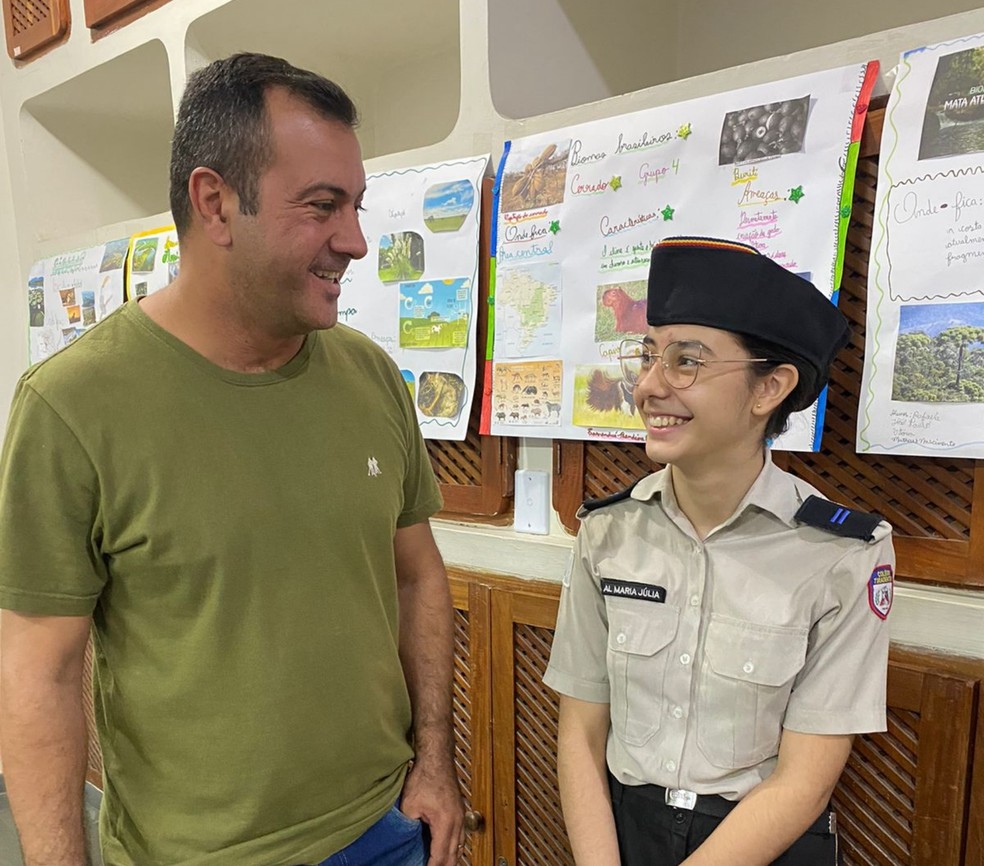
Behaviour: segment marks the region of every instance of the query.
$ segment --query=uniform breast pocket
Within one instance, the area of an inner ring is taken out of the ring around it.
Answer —
[[[705,757],[715,766],[732,769],[751,766],[777,754],[782,722],[795,676],[805,663],[808,629],[762,625],[713,614],[708,626],[698,691],[697,742]]]
[[[620,740],[632,745],[644,745],[655,735],[660,727],[661,697],[668,654],[666,648],[676,635],[679,611],[672,605],[632,600],[617,599],[609,601],[609,642],[607,654],[611,695],[610,700],[613,731]]]

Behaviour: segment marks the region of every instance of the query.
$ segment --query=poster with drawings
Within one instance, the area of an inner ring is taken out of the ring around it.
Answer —
[[[361,222],[369,248],[365,258],[351,263],[343,277],[338,320],[363,332],[388,352],[398,365],[416,406],[418,419],[424,438],[462,440],[466,437],[473,396],[477,358],[476,333],[479,264],[478,251],[482,180],[489,165],[488,155],[368,175]]]
[[[885,115],[868,281],[867,340],[857,436],[858,452],[984,458],[984,118],[984,33],[910,51],[902,55]]]
[[[129,242],[127,237],[90,248],[66,253],[40,260],[31,267],[27,287],[29,334],[29,362],[37,363],[75,340],[90,327],[104,318],[123,303],[124,289],[124,268]]]
[[[878,65],[869,63],[827,71],[525,137],[508,143],[498,169],[494,250],[494,338],[488,358],[494,372],[483,405],[483,432],[499,435],[641,441],[646,435],[616,361],[620,340],[646,334],[646,285],[651,247],[661,239],[677,235],[706,235],[740,240],[811,281],[830,299],[838,290],[860,135]],[[803,450],[818,448],[824,399],[793,417],[790,430],[777,441],[776,447]]]
[[[140,298],[164,288],[177,276],[179,270],[180,250],[175,226],[171,225],[133,235],[130,241],[130,249],[127,264],[127,276],[126,285],[128,298]]]

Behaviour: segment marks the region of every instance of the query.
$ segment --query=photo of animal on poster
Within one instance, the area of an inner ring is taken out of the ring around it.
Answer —
[[[563,202],[566,188],[567,165],[570,148],[570,138],[543,146],[541,141],[538,145],[528,144],[524,147],[516,146],[510,150],[503,173],[500,189],[500,209],[502,214],[559,204]]]
[[[561,361],[543,361],[496,364],[494,368],[493,391],[493,417],[497,424],[524,426],[556,426],[560,425],[563,366]]]
[[[620,429],[645,429],[633,399],[632,389],[623,379],[618,364],[593,364],[589,365],[578,365],[575,370],[574,393],[572,424],[578,427]]]
[[[633,281],[598,285],[597,290],[595,328],[595,343],[618,341],[629,338],[641,339],[647,332],[648,327],[646,319],[647,293],[648,286],[646,280]]]

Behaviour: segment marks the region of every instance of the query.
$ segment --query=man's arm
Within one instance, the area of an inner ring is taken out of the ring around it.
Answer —
[[[730,866],[736,862],[746,866],[766,866],[780,856],[797,840],[825,809],[849,756],[853,741],[853,736],[804,734],[787,730],[782,734],[777,767],[773,774],[750,792],[697,851],[684,861],[684,866]]]
[[[86,861],[83,821],[83,795],[87,759],[86,734],[82,700],[82,677],[85,648],[90,626],[90,617],[50,616],[30,616],[4,610],[0,616],[0,743],[5,781],[15,822],[20,836],[26,866],[84,866]]]
[[[608,703],[592,703],[561,695],[558,740],[558,770],[560,793],[565,822],[577,866],[619,866],[620,860],[607,778],[606,745],[610,722],[610,707]]]
[[[451,711],[451,688],[453,664],[453,615],[447,576],[428,521],[397,529],[394,544],[400,611],[400,655],[412,705],[415,761],[404,788],[401,810],[410,817],[419,818],[428,825],[431,836],[431,852],[428,866],[453,866],[459,857],[457,849],[462,838],[463,806],[455,769]]]

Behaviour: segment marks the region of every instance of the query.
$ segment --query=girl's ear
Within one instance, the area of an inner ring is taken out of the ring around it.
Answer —
[[[758,378],[753,389],[755,401],[752,411],[754,415],[767,418],[778,408],[789,394],[795,389],[799,379],[799,372],[793,364],[781,364],[766,375]]]

